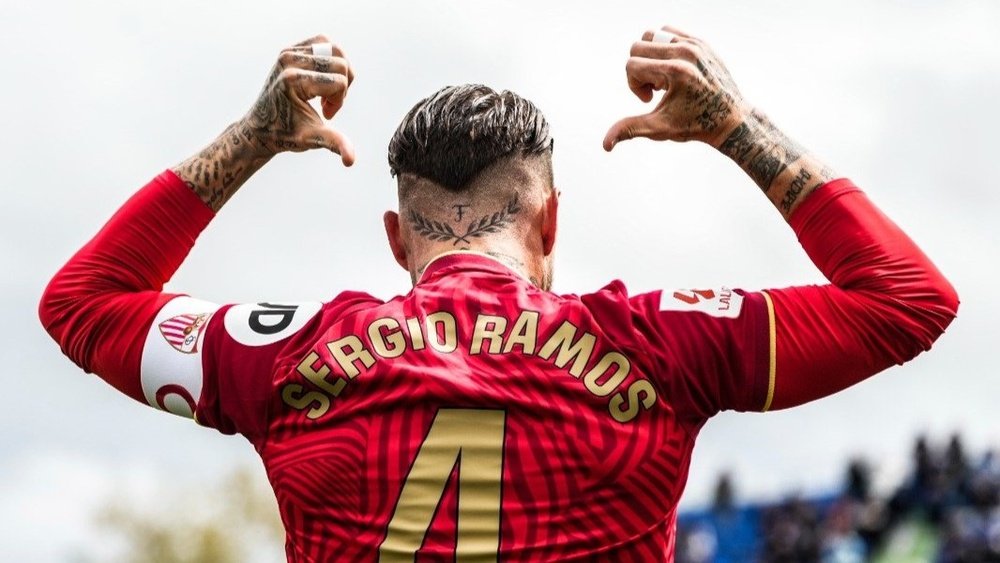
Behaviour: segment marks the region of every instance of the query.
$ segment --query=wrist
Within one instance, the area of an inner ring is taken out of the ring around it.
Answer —
[[[717,150],[721,150],[722,146],[735,130],[741,126],[750,123],[755,125],[759,123],[757,116],[762,114],[751,105],[741,100],[736,100],[733,105],[733,109],[714,132],[712,136],[704,141]]]
[[[249,116],[245,116],[229,126],[222,136],[230,135],[235,145],[243,145],[243,150],[238,151],[238,156],[258,168],[265,164],[278,153],[259,135],[259,128],[255,128]]]
[[[208,146],[171,169],[177,176],[214,211],[218,211],[233,194],[258,170],[268,162],[273,155],[254,133],[243,119],[233,123]]]

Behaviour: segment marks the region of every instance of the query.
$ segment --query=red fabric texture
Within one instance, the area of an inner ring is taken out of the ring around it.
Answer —
[[[811,260],[832,283],[824,286],[807,286],[767,291],[774,303],[776,326],[776,375],[772,410],[791,407],[835,393],[895,364],[902,364],[929,348],[956,316],[959,302],[955,289],[921,250],[850,181],[842,178],[823,186],[806,199],[791,217],[790,223]]]
[[[142,350],[149,326],[159,309],[178,294],[160,293],[163,287],[187,256],[197,237],[215,215],[174,173],[168,170],[159,175],[129,199],[91,240],[76,253],[54,276],[43,293],[39,307],[39,314],[42,324],[68,357],[87,372],[97,374],[114,387],[135,399],[145,403],[140,383],[139,372]]]

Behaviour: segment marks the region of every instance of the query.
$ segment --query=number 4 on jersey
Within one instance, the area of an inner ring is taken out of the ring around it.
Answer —
[[[424,540],[454,468],[458,464],[458,508],[455,562],[497,560],[499,546],[501,495],[506,414],[503,410],[441,409],[437,414],[408,474],[387,530],[387,535],[380,548],[380,562],[413,561]]]

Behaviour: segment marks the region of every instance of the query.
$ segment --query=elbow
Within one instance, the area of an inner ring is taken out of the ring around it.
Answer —
[[[955,287],[940,273],[936,272],[929,281],[927,294],[921,301],[920,305],[922,310],[926,312],[927,320],[929,327],[933,332],[933,341],[943,334],[945,330],[957,316],[960,300]]]
[[[957,291],[951,283],[945,278],[942,275],[937,288],[937,295],[936,300],[940,308],[953,320],[957,315],[960,301]]]
[[[63,284],[58,273],[45,288],[39,301],[37,311],[41,324],[48,334],[57,342],[62,344],[63,328],[72,308],[72,300],[60,289]]]
[[[931,277],[919,292],[914,292],[904,301],[906,312],[899,316],[897,326],[902,328],[910,343],[910,352],[905,359],[911,359],[921,352],[929,350],[942,335],[957,316],[960,301],[956,288],[943,276],[938,274]]]
[[[80,268],[68,263],[56,273],[46,286],[39,300],[37,312],[42,326],[51,337],[65,349],[68,327],[80,313],[89,301],[99,296],[104,288],[82,272]]]
[[[918,278],[911,277],[908,281],[896,280],[891,289],[869,294],[868,308],[869,314],[879,319],[877,324],[882,327],[871,335],[878,342],[877,347],[887,351],[894,364],[902,364],[931,349],[933,344],[941,337],[957,315],[959,304],[959,297],[953,285],[945,278],[934,270],[929,277],[925,272]]]

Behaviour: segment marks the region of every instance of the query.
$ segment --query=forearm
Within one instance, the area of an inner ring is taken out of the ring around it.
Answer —
[[[798,144],[779,129],[760,111],[755,110],[747,113],[745,117],[725,138],[718,147],[719,151],[734,161],[751,177],[787,221],[795,209],[817,188],[835,178],[834,173],[815,156]]]
[[[252,175],[270,160],[272,154],[264,149],[250,127],[244,121],[237,121],[231,125],[210,144],[198,153],[171,168],[199,198],[214,211],[218,211]]]

